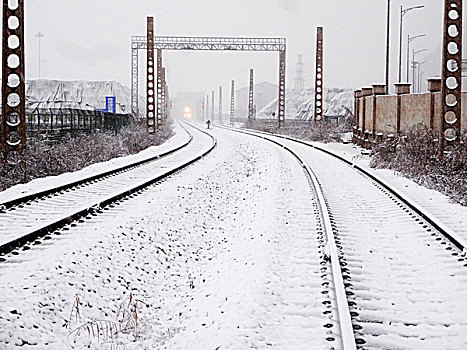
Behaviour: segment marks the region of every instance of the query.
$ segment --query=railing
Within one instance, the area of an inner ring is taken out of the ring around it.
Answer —
[[[113,114],[102,111],[75,109],[42,109],[28,110],[26,114],[26,129],[28,138],[40,138],[52,142],[58,142],[66,138],[73,137],[82,133],[88,133],[104,131],[117,131],[131,122],[132,118],[130,114]]]

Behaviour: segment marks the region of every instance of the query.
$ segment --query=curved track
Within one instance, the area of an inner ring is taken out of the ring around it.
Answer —
[[[65,185],[25,197],[19,198],[3,204],[5,209],[0,213],[0,254],[6,254],[57,229],[88,215],[95,215],[104,209],[171,175],[200,159],[214,149],[216,142],[212,136],[190,125],[189,140],[183,144],[168,151],[147,159],[126,165],[122,167]]]
[[[433,348],[456,349],[467,346],[467,321],[462,316],[467,310],[467,298],[464,291],[467,284],[465,249],[462,239],[427,214],[376,177],[364,174],[362,169],[313,148],[309,144],[280,136],[250,131],[241,131],[273,142],[293,151],[302,161],[305,167],[311,167],[319,180],[329,214],[339,253],[338,258],[345,282],[345,291],[350,307],[357,346],[366,349],[396,348],[407,349],[429,349]]]
[[[347,277],[342,270],[342,266],[346,266],[341,262],[341,257],[334,232],[331,216],[321,187],[315,174],[302,156],[291,147],[282,143],[278,140],[271,139],[259,134],[235,130],[235,131],[259,137],[282,147],[293,155],[301,164],[306,175],[309,179],[312,190],[315,194],[315,196],[326,238],[323,243],[324,245],[324,260],[330,262],[330,268],[328,272],[331,276],[333,283],[329,286],[333,295],[333,313],[339,328],[337,332],[340,337],[337,339],[339,343],[339,348],[346,350],[356,349],[356,344],[358,340],[355,336],[353,329],[349,304],[347,297],[346,284],[343,280]],[[329,341],[334,338],[328,338]]]

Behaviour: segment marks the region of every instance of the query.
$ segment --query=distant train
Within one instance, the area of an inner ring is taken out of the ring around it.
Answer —
[[[184,110],[184,118],[186,119],[190,119],[192,118],[192,114],[191,109],[190,107],[185,107]]]

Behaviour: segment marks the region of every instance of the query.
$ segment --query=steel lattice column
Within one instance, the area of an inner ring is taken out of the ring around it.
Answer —
[[[231,91],[231,96],[230,113],[230,125],[233,126],[234,116],[235,102],[234,81],[235,80],[232,80]]]
[[[155,83],[154,74],[154,24],[153,17],[148,17],[147,20],[147,92],[146,96],[147,100],[146,118],[147,122],[147,129],[149,133],[155,133],[157,129],[156,121],[155,116],[155,105],[154,94],[155,90],[154,81]]]
[[[462,15],[462,0],[445,0],[443,42],[442,71],[442,112],[440,128],[440,154],[451,150],[452,146],[460,141],[461,131],[461,93],[462,71],[461,67],[462,63],[462,32],[463,28]]]
[[[250,74],[249,91],[249,95],[248,114],[248,120],[254,120],[254,70],[252,69],[250,69]]]
[[[139,57],[138,56],[138,49],[134,43],[132,43],[131,69],[131,112],[134,118],[139,116],[138,95],[138,66],[139,68],[138,61]]]
[[[26,146],[26,127],[25,104],[25,73],[24,50],[24,0],[18,0],[17,3],[3,0],[3,35],[2,44],[3,48],[2,89],[2,121],[1,125],[2,133],[2,160],[6,161],[10,159],[14,159],[19,160],[18,152],[22,153]],[[22,162],[25,171],[25,163],[23,158]]]
[[[285,103],[286,85],[285,75],[286,71],[286,50],[280,51],[279,58],[279,84],[278,107],[278,126],[281,127],[285,124],[285,111],[286,105]]]
[[[162,124],[163,120],[163,89],[164,81],[163,83],[162,60],[162,51],[161,49],[157,49],[157,97],[156,101],[157,115],[157,125],[158,127]]]
[[[219,123],[222,124],[222,86],[220,86],[219,89],[219,109],[218,113]]]
[[[211,122],[214,123],[215,114],[214,109],[215,93],[216,92],[212,91],[211,106]]]
[[[316,55],[316,62],[315,85],[315,97],[314,116],[314,120],[322,120],[323,116],[323,109],[322,111],[323,105],[323,27],[317,27]]]

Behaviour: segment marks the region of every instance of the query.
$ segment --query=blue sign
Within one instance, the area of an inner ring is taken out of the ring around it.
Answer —
[[[116,114],[116,97],[114,96],[107,96],[106,99],[106,108],[105,110],[106,112]]]

